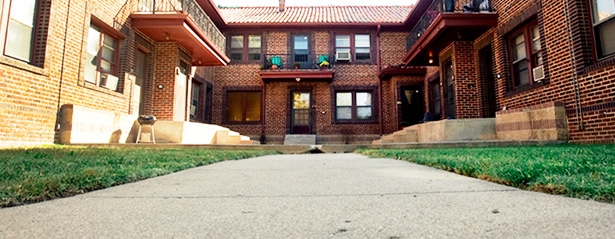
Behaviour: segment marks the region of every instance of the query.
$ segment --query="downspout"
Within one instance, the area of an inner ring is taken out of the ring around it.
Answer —
[[[573,44],[571,24],[570,15],[568,9],[569,5],[567,0],[561,0],[564,4],[564,9],[566,18],[568,35],[568,42],[570,47],[571,67],[573,71],[572,80],[573,80],[575,108],[576,108],[575,113],[579,124],[577,128],[579,130],[584,130],[583,114],[580,94],[580,90],[577,71],[576,66],[575,50]]]
[[[259,140],[261,144],[266,144],[265,128],[266,120],[266,113],[265,115],[266,109],[265,111],[266,103],[266,83],[263,79],[262,87],[261,102],[262,107],[261,108],[261,118],[262,116],[261,125],[261,133],[260,138]]]
[[[60,130],[60,119],[61,113],[60,115],[61,105],[61,98],[64,76],[64,70],[65,62],[67,51],[67,47],[68,27],[70,18],[71,0],[68,0],[68,7],[69,11],[67,13],[65,24],[64,43],[64,47],[62,55],[60,73],[59,85],[58,94],[57,108],[56,119],[56,130]],[[86,3],[86,10],[87,8],[87,1]]]
[[[383,110],[382,105],[383,107],[382,98],[383,100],[382,93],[382,88],[381,79],[378,79],[378,91],[379,107],[378,111],[379,115],[380,126],[379,127],[381,137],[383,134]],[[376,38],[376,42],[377,50],[376,55],[377,61],[378,75],[379,77],[382,71],[381,60],[380,39],[381,26],[380,23],[377,27]]]

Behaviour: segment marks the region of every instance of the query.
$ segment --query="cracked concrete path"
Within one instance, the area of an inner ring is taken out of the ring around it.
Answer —
[[[612,238],[615,233],[615,205],[524,191],[397,160],[369,158],[355,154],[312,154],[308,155],[274,155],[238,161],[228,161],[151,179],[67,198],[17,207],[0,209],[0,238],[424,238]]]

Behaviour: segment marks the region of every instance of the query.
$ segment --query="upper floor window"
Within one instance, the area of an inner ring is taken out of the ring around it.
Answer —
[[[1,27],[2,38],[0,45],[3,49],[3,54],[16,59],[30,63],[32,60],[34,40],[35,19],[37,15],[37,0],[0,0],[0,10],[2,22]]]
[[[115,91],[118,83],[117,73],[118,67],[118,54],[119,40],[105,31],[101,27],[91,24],[88,31],[88,39],[86,53],[85,75],[84,76],[85,81],[96,84],[101,87],[105,87]]]
[[[592,13],[593,23],[596,45],[596,49],[598,57],[601,58],[615,54],[615,1],[611,0],[592,0]]]
[[[371,60],[371,43],[369,34],[336,34],[335,39],[336,61],[345,60],[351,61],[349,60],[361,61],[365,62]]]
[[[543,65],[543,56],[544,52],[541,45],[539,28],[536,22],[532,22],[511,35],[509,39],[512,55],[513,87],[518,87],[528,85],[534,83],[534,78],[539,77],[533,75],[533,70],[537,67]]]
[[[230,37],[230,59],[236,61],[257,61],[261,60],[261,48],[262,44],[260,35],[248,35],[234,35]]]
[[[368,91],[364,92],[360,91],[348,91],[346,92],[336,92],[335,97],[335,104],[336,110],[335,119],[338,121],[347,121],[351,122],[362,121],[370,121],[374,119],[373,115],[374,111],[373,109],[372,92]]]

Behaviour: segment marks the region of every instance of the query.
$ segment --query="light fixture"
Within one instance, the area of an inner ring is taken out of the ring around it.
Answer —
[[[157,87],[159,88],[157,89],[162,89],[165,87],[161,84],[160,83]]]
[[[433,64],[433,59],[429,59],[428,63],[429,61],[429,64]]]
[[[301,78],[298,77],[294,79],[297,80],[295,81],[300,82]]]
[[[165,32],[165,38],[166,40],[170,40],[170,34],[167,32]]]

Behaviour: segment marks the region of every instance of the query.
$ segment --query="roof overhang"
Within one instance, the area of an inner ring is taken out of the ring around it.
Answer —
[[[383,69],[382,69],[378,77],[382,80],[387,80],[393,77],[394,76],[421,76],[426,74],[427,70],[425,67],[416,67],[396,66],[389,66]]]
[[[207,36],[199,26],[186,14],[182,13],[162,14],[140,13],[131,14],[132,23],[132,27],[138,30],[156,42],[177,42],[192,54],[192,66],[223,66],[228,64],[230,60]]]
[[[270,29],[317,29],[330,28],[361,29],[371,29],[369,28],[377,29],[379,26],[384,29],[389,30],[407,30],[407,27],[402,23],[339,23],[335,22],[307,23],[291,23],[280,23],[277,22],[273,23],[227,23],[225,30],[226,29],[261,29],[265,28]]]
[[[266,83],[274,81],[285,81],[308,82],[313,82],[317,81],[322,82],[331,82],[333,79],[335,71],[331,69],[322,69],[320,70],[262,70],[260,73],[261,79]]]
[[[430,59],[433,65],[438,63],[438,55],[440,51],[454,41],[472,41],[490,29],[497,26],[498,13],[441,13],[425,31],[415,44],[409,50],[402,61],[407,65],[430,65]]]

